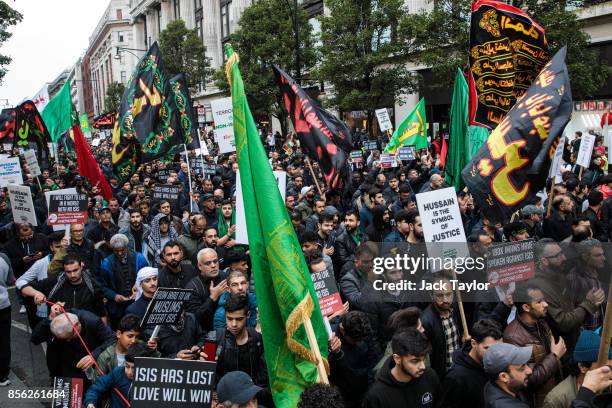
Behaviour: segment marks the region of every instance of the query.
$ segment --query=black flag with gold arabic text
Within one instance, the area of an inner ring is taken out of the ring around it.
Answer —
[[[545,185],[554,152],[566,125],[570,119],[572,108],[571,90],[567,67],[565,62],[566,48],[560,49],[540,73],[524,95],[517,102],[503,120],[493,131],[486,142],[462,172],[462,176],[478,205],[489,219],[502,222],[507,221],[513,213],[530,202]]]
[[[15,135],[13,139],[13,146],[28,149],[35,149],[40,168],[47,168],[50,164],[50,154],[48,144],[52,140],[46,126],[34,102],[27,100],[15,108]]]

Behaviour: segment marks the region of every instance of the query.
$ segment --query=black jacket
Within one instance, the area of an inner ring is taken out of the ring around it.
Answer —
[[[38,252],[42,252],[42,258],[49,253],[49,247],[47,238],[45,235],[38,233],[34,233],[33,237],[28,241],[21,241],[17,238],[7,243],[4,251],[10,259],[16,280],[36,262],[36,259],[29,262],[24,262],[23,258],[28,255]]]
[[[488,380],[482,366],[472,359],[469,355],[471,348],[471,344],[466,344],[461,350],[457,350],[453,355],[453,365],[447,374],[443,382],[442,390],[443,394],[442,399],[442,406],[445,408],[460,408],[464,407],[477,408],[484,408],[485,404],[483,391],[484,387]]]
[[[50,328],[50,320],[47,318],[39,322],[33,331],[31,338],[32,343],[37,345],[43,342],[47,342],[48,347],[46,356],[50,376],[85,378],[84,372],[76,367],[77,362],[83,357],[88,354],[77,337],[69,341],[56,339],[52,334]],[[105,325],[99,317],[90,312],[83,310],[73,309],[68,312],[76,314],[81,325],[81,330],[80,334],[94,358],[98,358],[101,352],[116,341],[116,335],[109,327]]]
[[[544,237],[551,238],[558,242],[560,242],[567,237],[572,235],[572,225],[573,217],[571,214],[567,215],[565,219],[562,219],[556,210],[550,217],[545,218],[543,225],[543,233]]]
[[[431,364],[431,368],[435,370],[441,380],[443,380],[446,374],[447,348],[446,341],[443,329],[441,317],[431,302],[428,307],[423,312],[421,316],[422,324],[425,330],[426,335],[430,341],[432,346],[432,353],[430,354]],[[459,339],[461,343],[462,329],[458,316],[458,309],[454,307],[452,317],[457,328]]]
[[[529,408],[527,401],[522,393],[518,393],[517,398],[513,397],[502,390],[496,385],[489,381],[485,385],[484,390],[485,408]]]
[[[90,240],[85,238],[80,246],[74,243],[70,244],[67,250],[67,254],[78,256],[80,260],[84,263],[86,269],[91,269],[93,265],[94,251],[95,251],[93,242]]]
[[[158,337],[158,348],[163,358],[175,358],[178,351],[188,349],[195,345],[202,346],[206,338],[205,332],[202,331],[194,315],[190,313],[185,313],[182,321],[175,325],[165,325],[161,326]]]
[[[216,311],[218,299],[214,302],[210,297],[210,287],[211,281],[214,282],[214,285],[218,285],[221,280],[219,276],[212,280],[204,277],[202,275],[198,275],[186,284],[186,289],[191,289],[195,292],[186,305],[185,310],[188,312],[195,314],[197,320],[204,331],[210,331],[213,327],[213,320],[215,311]]]
[[[363,404],[364,408],[390,408],[419,407],[433,408],[439,406],[440,390],[440,383],[436,374],[431,368],[427,368],[422,376],[405,383],[398,382],[391,374],[391,370],[395,364],[393,358],[391,357],[380,370],[377,376],[376,382],[372,386],[368,392]]]
[[[194,278],[198,276],[198,272],[192,264],[187,262],[181,262],[181,271],[177,273],[172,272],[166,265],[158,271],[158,287],[171,288],[185,288],[188,283]]]
[[[336,237],[335,244],[335,249],[332,258],[335,271],[340,271],[347,261],[354,261],[354,255],[358,244],[349,232],[345,229]],[[358,227],[357,232],[360,243],[367,241],[367,236],[361,232]]]

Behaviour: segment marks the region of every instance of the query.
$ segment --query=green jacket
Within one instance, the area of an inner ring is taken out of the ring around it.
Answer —
[[[576,377],[569,375],[568,377],[553,388],[547,395],[544,401],[543,408],[566,408],[571,406],[572,402],[577,397],[578,388],[576,382]]]
[[[199,251],[204,248],[205,242],[200,238],[196,238],[191,236],[190,232],[186,232],[178,237],[177,240],[181,245],[183,249],[184,255],[184,259],[189,260],[195,259]]]

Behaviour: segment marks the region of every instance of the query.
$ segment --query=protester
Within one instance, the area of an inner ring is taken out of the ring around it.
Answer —
[[[530,407],[528,401],[523,392],[528,382],[529,377],[533,371],[527,364],[532,355],[532,347],[518,347],[510,344],[498,343],[490,346],[484,354],[483,364],[484,370],[489,379],[484,388],[484,394],[485,406],[488,408],[504,408],[509,407],[522,408],[526,408]]]

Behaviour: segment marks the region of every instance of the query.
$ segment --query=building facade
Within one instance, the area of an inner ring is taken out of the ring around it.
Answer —
[[[84,99],[83,103],[84,111],[91,116],[97,116],[105,111],[104,102],[107,89],[111,83],[118,82],[126,85],[139,58],[144,55],[144,51],[137,51],[134,45],[128,0],[111,0],[107,8],[98,23],[89,40],[89,45],[81,64],[84,73],[80,82]]]

